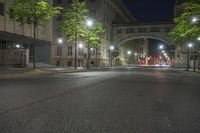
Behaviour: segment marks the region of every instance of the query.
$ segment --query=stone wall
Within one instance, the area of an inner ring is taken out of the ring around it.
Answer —
[[[29,53],[27,49],[0,49],[0,65],[3,66],[18,66],[25,67],[29,62],[29,61],[28,57]]]

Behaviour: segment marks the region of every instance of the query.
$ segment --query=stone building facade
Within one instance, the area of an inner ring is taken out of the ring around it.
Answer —
[[[0,0],[0,65],[3,66],[25,66],[29,64],[32,60],[32,54],[33,34],[33,25],[29,25],[27,24],[21,25],[17,22],[15,22],[9,18],[9,16],[7,13],[11,4],[12,4],[13,0]],[[52,39],[52,22],[49,22],[48,24],[42,27],[41,26],[37,28],[37,32],[36,34],[37,38],[36,45],[36,62],[40,63],[50,63],[50,46]],[[50,4],[51,3],[53,1],[49,0]]]
[[[88,8],[90,17],[95,20],[103,24],[105,29],[106,29],[106,34],[102,40],[102,42],[98,48],[99,49],[91,49],[91,56],[90,65],[106,66],[109,65],[109,49],[112,44],[112,24],[114,23],[135,22],[136,20],[125,6],[122,1],[123,0],[85,0],[86,3]],[[68,42],[64,39],[62,45],[58,44],[58,38],[64,38],[58,30],[60,23],[62,23],[62,16],[58,16],[54,18],[53,25],[54,25],[53,30],[53,42],[51,46],[51,63],[60,66],[73,66],[75,62],[74,63],[75,51],[74,46]],[[83,44],[83,48],[77,48],[78,58],[78,66],[86,66],[87,51],[87,47],[86,49],[87,44]],[[69,3],[70,5],[71,0],[55,0],[54,3],[56,5],[60,5],[66,8]]]

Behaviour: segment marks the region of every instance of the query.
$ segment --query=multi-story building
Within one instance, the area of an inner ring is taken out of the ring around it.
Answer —
[[[106,33],[98,49],[90,49],[92,50],[91,55],[91,59],[90,64],[93,65],[97,64],[100,65],[108,65],[109,59],[109,51],[108,53],[109,48],[112,44],[112,24],[115,23],[131,22],[135,22],[136,20],[125,6],[122,1],[123,0],[85,0],[86,3],[88,8],[89,12],[91,18],[98,21],[103,24],[105,29],[106,29]],[[72,66],[74,65],[75,49],[73,45],[68,42],[67,42],[65,38],[64,41],[61,46],[58,41],[57,42],[58,38],[64,38],[58,30],[59,28],[60,23],[62,23],[62,15],[61,15],[54,18],[53,37],[53,42],[51,48],[51,62],[52,64],[61,65]],[[77,48],[78,58],[78,65],[86,66],[87,50],[87,46],[85,43],[83,48]],[[70,0],[55,0],[54,3],[56,5],[60,5],[64,7],[65,8],[67,8],[67,5],[72,1]]]
[[[14,22],[13,20],[9,18],[8,11],[13,1],[14,0],[0,0],[0,65],[11,66],[17,65],[20,66],[24,66],[28,64],[32,61],[32,55],[33,35],[33,25],[23,24],[25,25],[21,25],[17,22]],[[40,63],[45,63],[49,64],[50,62],[50,46],[52,39],[52,22],[50,22],[44,26],[40,26],[37,28],[37,32],[36,34],[37,38],[36,45],[36,62]],[[47,0],[51,3],[53,1],[49,0]]]

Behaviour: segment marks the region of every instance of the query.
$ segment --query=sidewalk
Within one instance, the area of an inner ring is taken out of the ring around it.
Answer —
[[[85,68],[77,68],[77,70],[74,70],[74,68],[37,68],[37,69],[33,71],[32,69],[28,68],[0,68],[0,79],[10,79],[23,78],[27,77],[40,76],[48,74],[66,73],[83,72],[94,71],[103,70],[107,70],[107,68],[90,68],[89,70]]]

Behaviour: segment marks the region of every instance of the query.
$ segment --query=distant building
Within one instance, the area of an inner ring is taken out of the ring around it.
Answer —
[[[21,25],[17,22],[15,22],[9,18],[8,14],[7,13],[11,4],[12,4],[13,0],[0,0],[0,66],[23,66],[21,67],[28,65],[32,60],[32,54],[33,34],[33,25],[29,25],[27,24]],[[49,22],[48,24],[42,27],[38,27],[37,30],[36,37],[37,35],[36,48],[36,62],[39,63],[50,63],[50,46],[52,39],[52,22]],[[52,4],[51,0],[48,1]]]
[[[91,60],[90,65],[96,65],[96,64],[104,66],[108,65],[109,61],[109,54],[108,50],[111,45],[112,37],[112,24],[115,23],[132,22],[136,21],[136,20],[125,6],[122,1],[123,0],[85,0],[88,7],[90,16],[91,18],[100,22],[103,24],[106,30],[106,33],[99,48],[98,48],[96,52],[96,49],[90,49],[92,50],[91,55]],[[63,17],[64,16],[60,15],[56,17],[55,16],[53,23],[53,42],[51,46],[51,63],[60,66],[72,66],[75,64],[74,59],[75,55],[74,54],[75,52],[74,45],[70,43],[65,40],[66,38],[62,36],[62,35],[59,30],[59,26],[62,21]],[[87,43],[86,45],[85,43],[83,48],[79,48],[77,49],[78,57],[78,66],[86,66],[87,52],[87,48],[86,50]],[[54,5],[60,5],[64,7],[65,9],[72,1],[70,0],[54,0]],[[64,38],[64,41],[61,46],[58,42],[57,43],[58,38]]]

